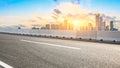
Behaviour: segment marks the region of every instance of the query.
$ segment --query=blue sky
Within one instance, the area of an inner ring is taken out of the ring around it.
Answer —
[[[49,13],[50,9],[52,9],[54,5],[54,4],[53,0],[0,0],[0,15],[4,16],[7,15],[20,15],[29,14],[34,13],[32,14],[43,13]],[[89,0],[91,2],[87,2],[89,1],[87,0],[81,0],[81,3],[84,9],[85,8],[90,9],[90,11],[105,13],[111,13],[120,15],[119,13],[120,11],[119,3],[120,5],[120,0]],[[59,0],[60,2],[67,1],[69,2],[71,0]]]
[[[97,10],[102,13],[104,12],[105,13],[110,13],[115,14],[118,15],[116,14],[120,15],[119,11],[120,13],[120,6],[119,8],[120,0],[91,0],[91,10],[93,11]]]
[[[0,20],[5,17],[8,16],[27,16],[34,15],[45,14],[49,14],[52,9],[53,7],[54,9],[55,4],[53,0],[0,0]],[[106,14],[111,14],[120,16],[120,10],[119,3],[120,5],[120,0],[81,0],[81,4],[82,8],[87,9],[92,12],[98,12]],[[58,0],[61,2],[70,2],[70,0]]]
[[[51,10],[49,9],[53,7],[53,1],[47,0],[0,0],[0,11],[1,9],[0,14],[1,15],[5,16],[10,15],[26,15],[31,14],[44,13],[48,13],[48,10]]]

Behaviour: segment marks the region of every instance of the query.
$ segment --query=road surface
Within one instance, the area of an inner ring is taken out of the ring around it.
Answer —
[[[20,36],[14,35],[0,34],[0,68],[8,68],[4,66],[8,66],[7,65],[11,67],[12,68],[120,68],[120,47],[119,45],[111,44],[100,43],[90,42],[79,41],[67,40],[56,39],[44,38],[36,37]]]

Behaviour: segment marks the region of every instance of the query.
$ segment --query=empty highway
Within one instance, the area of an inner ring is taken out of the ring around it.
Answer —
[[[80,41],[70,40],[54,39],[37,37],[23,36],[14,35],[0,34],[0,68],[120,68],[120,46],[115,44],[110,44],[100,43],[90,42]]]

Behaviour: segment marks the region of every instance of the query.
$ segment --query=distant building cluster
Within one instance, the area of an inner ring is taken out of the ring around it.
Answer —
[[[97,14],[96,15],[96,26],[98,31],[118,31],[118,29],[114,27],[114,22],[112,21],[108,22],[109,25],[106,24],[106,21],[103,21],[102,15],[101,17],[99,13]]]
[[[78,23],[79,26],[74,26],[74,23],[67,22],[69,21],[66,19],[64,19],[64,21],[60,23],[53,23],[55,24],[51,23],[44,25],[46,26],[38,27],[39,26],[35,27],[35,26],[31,29],[41,29],[54,30],[75,30],[88,31],[96,31],[94,30],[101,31],[118,31],[118,29],[114,27],[114,21],[107,22],[107,25],[106,22],[107,21],[103,20],[103,18],[99,13],[95,15],[95,24],[96,24],[94,27],[92,23],[88,23],[87,26],[82,26],[79,24]],[[78,27],[77,28],[77,29],[74,28]]]
[[[41,29],[45,29],[58,30],[73,30],[74,29],[74,25],[72,23],[68,23],[67,19],[66,21],[65,19],[63,23],[50,24],[46,24],[43,28],[42,26]]]
[[[42,29],[46,29],[51,30],[49,29],[54,30],[76,30],[75,28],[77,27],[73,25],[75,24],[67,22],[67,21],[66,19],[63,23],[55,24],[47,24],[43,27],[40,28]],[[88,23],[88,26],[81,26],[77,28],[77,30],[90,30],[88,31],[92,30],[96,30],[95,29],[91,23]]]

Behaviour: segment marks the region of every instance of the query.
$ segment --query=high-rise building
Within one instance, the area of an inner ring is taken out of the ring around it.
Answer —
[[[50,24],[46,24],[46,29],[50,29]]]
[[[106,31],[109,31],[109,26],[108,24],[105,28]]]
[[[66,18],[64,21],[64,30],[67,30],[68,26],[68,22]]]
[[[102,30],[105,31],[106,27],[106,22],[104,21],[102,25]]]
[[[98,12],[96,15],[96,24],[97,30],[100,30],[100,14]]]
[[[100,23],[99,28],[100,31],[103,30],[103,18],[104,17],[100,16],[100,22],[99,25]]]
[[[113,21],[110,21],[110,31],[113,31],[114,26]]]
[[[90,23],[88,23],[88,30],[91,30],[89,31],[93,30],[93,25]]]

